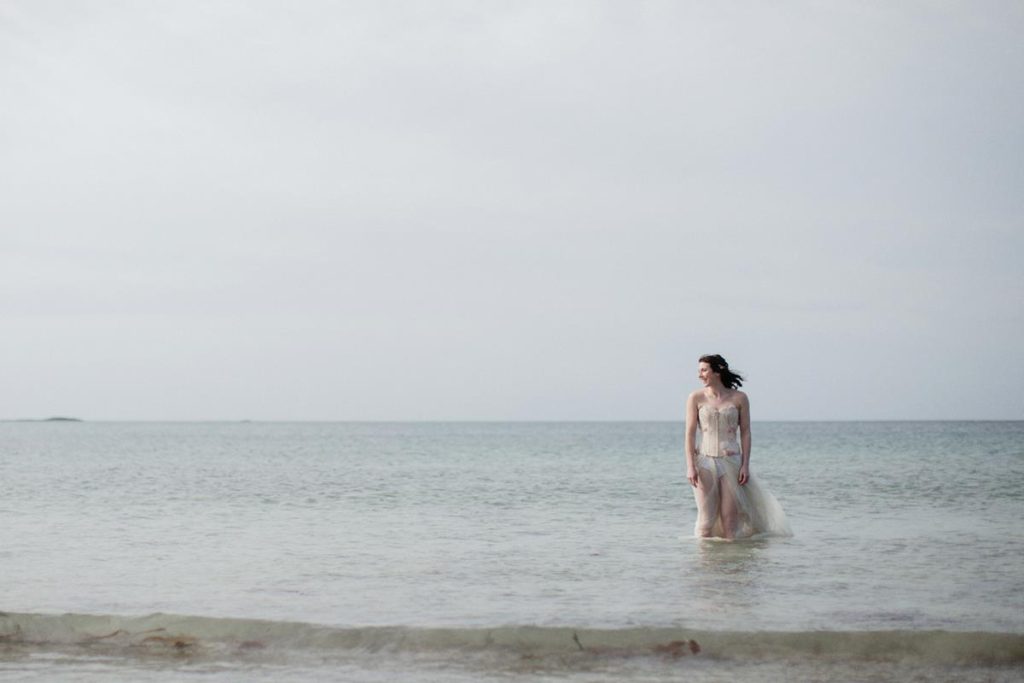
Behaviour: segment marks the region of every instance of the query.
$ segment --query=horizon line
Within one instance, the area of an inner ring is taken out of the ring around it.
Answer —
[[[555,418],[533,419],[467,418],[418,419],[311,419],[307,418],[287,419],[276,418],[264,419],[240,418],[105,418],[50,417],[46,418],[0,418],[0,423],[145,423],[185,424],[208,423],[245,424],[280,424],[284,423],[315,424],[373,424],[404,423],[408,424],[467,423],[493,424],[497,423],[552,424],[579,423],[683,423],[686,419],[650,418]],[[1024,418],[897,418],[799,418],[753,419],[752,422],[777,423],[781,422],[804,423],[918,422],[1023,422]]]

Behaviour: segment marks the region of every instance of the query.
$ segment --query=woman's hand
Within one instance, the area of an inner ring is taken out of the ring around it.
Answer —
[[[748,465],[744,464],[739,468],[738,482],[741,486],[746,484],[749,479],[749,470]]]
[[[693,487],[697,487],[699,480],[697,470],[694,466],[688,466],[687,471],[687,478],[689,482]]]

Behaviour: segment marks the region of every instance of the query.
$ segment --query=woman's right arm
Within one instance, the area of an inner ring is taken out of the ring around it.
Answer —
[[[698,484],[698,475],[695,462],[696,442],[696,433],[698,418],[695,394],[691,394],[688,398],[686,406],[686,420],[685,453],[687,468],[687,479],[695,488]]]

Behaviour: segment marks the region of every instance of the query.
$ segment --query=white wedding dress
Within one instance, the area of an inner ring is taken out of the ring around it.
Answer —
[[[792,534],[784,513],[774,496],[751,476],[743,487],[738,484],[739,471],[742,463],[741,447],[737,439],[739,412],[735,405],[711,406],[705,403],[698,407],[700,444],[695,460],[700,483],[694,490],[698,511],[695,533],[698,537],[728,538],[722,512],[733,507],[736,511],[732,537],[737,538],[755,538],[771,536],[788,536]]]

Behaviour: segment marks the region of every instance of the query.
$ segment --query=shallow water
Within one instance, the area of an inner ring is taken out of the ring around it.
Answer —
[[[781,500],[796,536],[735,544],[691,539],[695,511],[681,453],[682,425],[665,423],[2,423],[0,527],[0,609],[25,614],[143,615],[156,612],[319,624],[346,627],[494,629],[511,625],[579,629],[679,628],[693,633],[742,632],[953,631],[1024,633],[1024,537],[1016,524],[1024,503],[1024,422],[756,423],[753,471]],[[90,676],[87,671],[140,671],[93,644],[30,645],[8,636],[8,651],[0,654],[0,674]],[[409,681],[515,674],[519,667],[474,654],[481,666],[451,667],[466,658],[437,652],[411,655],[400,648],[384,658],[347,653],[331,667],[356,666],[349,681],[391,676],[404,665]],[[189,651],[140,665],[154,681],[169,672],[234,680],[320,666],[275,645],[269,653],[207,662]],[[648,676],[669,675],[674,667],[640,652],[621,658],[574,656],[569,669],[589,680]],[[717,677],[725,667],[755,668],[761,664],[710,657],[706,651],[684,661]],[[804,651],[796,657],[812,678],[817,656]],[[901,656],[883,666],[908,666]]]

